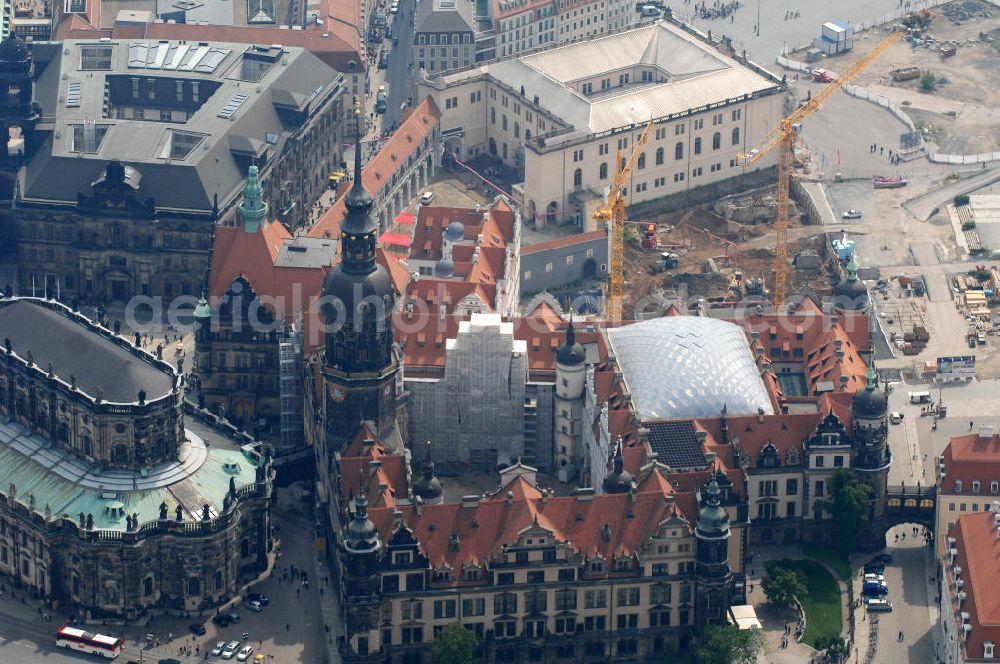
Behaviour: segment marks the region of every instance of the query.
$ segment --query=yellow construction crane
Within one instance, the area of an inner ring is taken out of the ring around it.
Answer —
[[[804,120],[821,107],[824,102],[844,85],[864,70],[899,39],[906,34],[904,30],[898,29],[877,44],[872,50],[849,67],[807,102],[781,120],[778,126],[772,129],[758,145],[748,153],[739,155],[739,162],[743,165],[753,165],[773,149],[778,148],[778,172],[777,211],[775,224],[776,242],[774,303],[775,310],[781,312],[788,294],[788,280],[789,262],[787,237],[789,222],[789,188],[795,138]]]
[[[626,163],[621,151],[616,152],[615,175],[605,202],[595,213],[595,219],[599,222],[603,222],[608,230],[611,250],[609,270],[610,278],[607,319],[613,321],[622,321],[622,303],[623,297],[625,197],[623,191],[627,181],[639,158],[648,139],[654,123],[652,118],[632,147],[631,153]]]

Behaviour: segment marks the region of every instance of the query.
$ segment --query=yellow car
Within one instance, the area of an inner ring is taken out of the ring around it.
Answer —
[[[254,664],[263,664],[265,661],[265,657],[262,653],[258,653],[253,660]]]
[[[329,177],[330,184],[336,184],[346,177],[346,171],[338,170],[331,173]]]

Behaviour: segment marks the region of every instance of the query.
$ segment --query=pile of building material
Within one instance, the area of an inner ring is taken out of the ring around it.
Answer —
[[[964,2],[957,2],[944,5],[940,8],[940,12],[946,17],[956,23],[969,20],[989,18],[991,15],[987,7],[983,4],[974,0],[967,0]]]

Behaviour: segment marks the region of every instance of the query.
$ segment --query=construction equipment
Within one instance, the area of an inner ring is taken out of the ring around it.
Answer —
[[[595,220],[606,225],[608,230],[610,246],[610,277],[607,319],[613,321],[622,321],[622,304],[624,285],[624,263],[625,185],[641,154],[651,132],[654,123],[651,119],[633,146],[631,154],[626,162],[620,150],[616,153],[615,175],[604,203],[595,213]]]
[[[739,164],[747,166],[753,165],[772,150],[778,147],[778,175],[777,208],[775,226],[776,240],[774,306],[779,312],[783,307],[788,293],[789,256],[788,245],[790,171],[793,158],[793,147],[802,122],[816,111],[839,89],[863,71],[875,60],[906,34],[904,30],[897,30],[881,41],[867,54],[850,66],[805,103],[780,121],[779,125],[773,128],[757,146],[749,152],[738,156]]]
[[[685,238],[687,239],[688,246],[693,247],[693,243],[688,237],[688,231],[694,231],[702,234],[725,247],[725,252],[724,256],[716,257],[716,260],[722,259],[728,262],[731,262],[738,266],[740,253],[738,244],[717,235],[703,228],[685,224],[684,231]]]

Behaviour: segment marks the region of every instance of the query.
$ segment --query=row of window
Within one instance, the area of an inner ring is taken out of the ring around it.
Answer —
[[[972,493],[980,493],[981,489],[981,483],[978,479],[971,481],[971,489]],[[1000,482],[994,480],[990,482],[990,492],[994,494],[1000,493]],[[954,489],[955,493],[961,493],[963,490],[963,480],[955,480]]]
[[[523,601],[516,592],[505,592],[494,594],[492,602],[494,615],[501,616],[517,614],[520,606],[524,613],[544,613],[549,610],[548,592],[540,590],[523,592]],[[433,620],[478,617],[486,616],[487,599],[482,597],[460,599],[441,599],[431,601]],[[557,611],[574,611],[581,608],[577,589],[560,589],[555,592],[552,607]],[[673,586],[668,583],[657,583],[649,586],[649,603],[654,606],[671,604],[673,600]],[[583,591],[582,609],[599,609],[608,608],[609,591],[605,589]],[[616,607],[632,607],[640,605],[641,591],[640,587],[618,588],[614,594]],[[401,603],[401,618],[404,622],[424,620],[424,600],[409,600]],[[684,583],[679,586],[678,600],[682,605],[691,601],[691,584]],[[603,620],[603,616],[593,616],[588,618]],[[461,607],[461,616],[457,613]]]
[[[472,37],[471,33],[466,33],[434,34],[421,33],[417,35],[417,41],[418,45],[449,45],[447,44],[456,45],[461,43],[468,44],[472,44]]]

